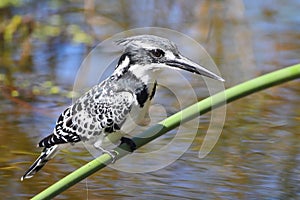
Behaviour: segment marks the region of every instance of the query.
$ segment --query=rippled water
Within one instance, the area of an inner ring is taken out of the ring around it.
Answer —
[[[37,142],[51,131],[58,114],[71,103],[71,92],[77,71],[86,54],[99,42],[111,35],[132,28],[147,26],[157,26],[173,29],[187,34],[202,44],[213,58],[226,82],[226,88],[262,74],[300,62],[300,34],[299,1],[247,1],[243,2],[209,1],[153,1],[87,2],[74,1],[70,3],[57,1],[40,2],[28,1],[20,5],[5,7],[0,14],[3,25],[14,24],[12,18],[17,15],[25,17],[14,35],[15,39],[10,41],[7,37],[1,41],[0,74],[1,91],[0,96],[0,178],[0,193],[4,199],[28,199],[71,172],[93,159],[91,155],[80,147],[60,153],[33,178],[20,183],[20,178],[39,153],[35,146]],[[300,199],[300,150],[299,79],[255,94],[227,105],[226,119],[222,134],[212,152],[202,160],[198,158],[199,150],[210,121],[211,114],[202,115],[197,135],[189,149],[176,161],[162,169],[147,173],[128,173],[108,168],[98,172],[59,195],[58,199],[197,199]],[[153,102],[164,106],[168,114],[178,111],[178,103],[171,92],[161,86]],[[197,93],[200,100],[208,95],[203,81],[197,77],[184,73]],[[168,144],[174,136],[175,130],[138,151],[155,150],[163,144]],[[168,81],[174,84],[188,105],[192,104],[187,86],[167,76]],[[189,138],[195,127],[185,125],[184,134]],[[145,163],[164,162],[155,157],[144,157]],[[37,32],[30,34],[23,30],[32,25]],[[127,163],[125,162],[128,166],[135,166],[134,163]],[[187,141],[181,140],[179,144],[183,144]]]

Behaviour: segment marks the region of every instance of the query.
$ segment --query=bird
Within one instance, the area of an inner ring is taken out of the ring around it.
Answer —
[[[110,155],[113,163],[116,157],[114,152],[103,147],[103,142],[108,138],[114,138],[114,142],[122,144],[126,142],[132,153],[136,148],[136,144],[122,132],[122,128],[128,124],[130,120],[137,123],[145,117],[151,101],[155,94],[159,73],[165,69],[171,69],[187,71],[195,74],[205,76],[220,81],[226,80],[184,56],[180,53],[175,43],[166,38],[153,35],[138,35],[119,39],[114,42],[124,49],[121,55],[112,74],[107,78],[93,87],[80,97],[70,106],[65,109],[59,116],[52,132],[38,143],[37,146],[43,148],[40,155],[21,178],[21,181],[32,177],[50,160],[61,150],[80,142],[83,142],[91,145],[105,153]]]

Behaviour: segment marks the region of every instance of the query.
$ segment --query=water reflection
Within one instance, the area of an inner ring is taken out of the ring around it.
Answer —
[[[187,34],[203,44],[216,62],[226,81],[227,87],[269,71],[299,62],[299,28],[298,1],[271,1],[246,1],[244,6],[240,0],[230,4],[225,1],[96,1],[91,0],[66,2],[53,0],[45,2],[27,1],[13,1],[7,4],[1,3],[0,21],[2,29],[0,31],[0,139],[1,165],[0,194],[4,197],[27,199],[93,158],[88,153],[76,148],[60,154],[51,162],[33,179],[20,183],[19,178],[37,155],[36,142],[51,131],[56,117],[65,107],[71,103],[70,94],[78,67],[91,48],[104,39],[113,34],[131,28],[146,26],[159,26],[174,29]],[[199,129],[199,134],[190,148],[178,161],[165,168],[155,172],[144,174],[129,174],[107,168],[76,185],[61,195],[58,199],[102,199],[159,198],[168,199],[188,197],[192,199],[299,199],[300,162],[299,145],[299,80],[248,97],[228,105],[227,120],[221,137],[213,151],[205,159],[198,159],[198,152],[208,125],[209,114],[204,117]],[[168,102],[170,114],[176,110],[176,104],[168,93],[161,91],[156,101]],[[200,98],[206,97],[204,86],[191,76],[192,83]],[[173,138],[170,133],[164,139]],[[150,162],[152,158],[145,158]]]

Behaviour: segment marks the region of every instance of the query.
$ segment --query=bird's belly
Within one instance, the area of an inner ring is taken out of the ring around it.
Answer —
[[[149,120],[148,113],[149,105],[150,101],[149,103],[147,102],[142,109],[140,106],[133,106],[133,107],[127,117],[121,128],[121,131],[127,133],[125,134],[129,134],[138,126],[144,126],[148,124]]]
[[[119,144],[120,140],[120,139],[126,134],[121,131],[115,131],[117,132],[105,133],[102,132],[102,133],[98,135],[89,136],[87,139],[88,140],[83,140],[84,143],[88,145],[92,145],[92,146],[96,144],[96,143],[101,146],[101,147],[105,149],[108,148],[112,147]]]

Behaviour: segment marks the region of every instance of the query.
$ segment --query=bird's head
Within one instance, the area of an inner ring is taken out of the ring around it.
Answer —
[[[152,35],[140,35],[121,39],[116,41],[116,44],[126,47],[125,48],[123,55],[122,55],[116,68],[116,73],[122,74],[129,70],[130,71],[137,76],[142,77],[147,76],[161,69],[167,68],[183,70],[208,77],[220,81],[224,81],[224,79],[201,66],[180,54],[175,44],[168,39]]]

